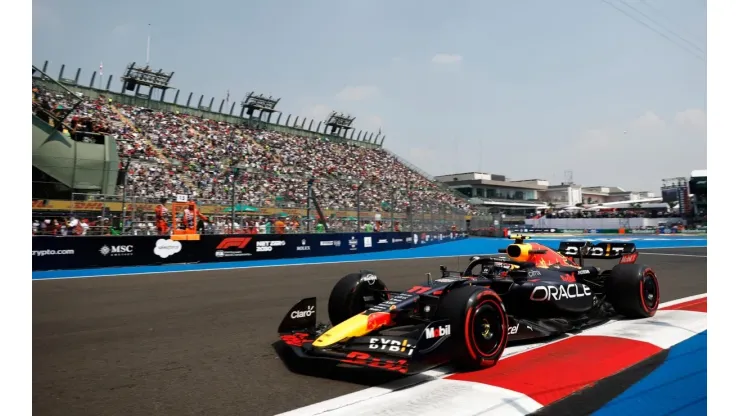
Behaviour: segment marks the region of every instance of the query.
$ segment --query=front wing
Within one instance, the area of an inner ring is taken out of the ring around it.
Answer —
[[[365,336],[350,339],[327,348],[314,347],[311,343],[320,335],[319,331],[301,330],[280,334],[281,343],[296,357],[303,360],[316,360],[342,367],[377,369],[402,374],[412,374],[419,373],[449,361],[447,343],[450,335],[443,335],[436,338],[427,338],[427,330],[450,327],[445,320],[411,328],[405,333],[388,335],[383,331]],[[393,328],[392,332],[399,332],[397,328]]]
[[[293,307],[281,324],[278,330],[281,344],[295,357],[302,361],[329,364],[344,367],[376,369],[401,374],[413,374],[421,372],[449,361],[448,347],[450,336],[450,326],[448,320],[440,320],[432,322],[422,322],[414,325],[396,326],[374,331],[362,336],[350,338],[325,348],[315,347],[312,343],[329,327],[317,325],[315,313],[299,316],[292,311],[315,311],[315,298],[309,298],[301,301]]]

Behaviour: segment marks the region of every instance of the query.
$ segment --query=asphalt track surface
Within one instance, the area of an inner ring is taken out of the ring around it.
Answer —
[[[465,267],[467,257],[317,265],[76,279],[33,281],[33,412],[39,415],[272,415],[389,381],[389,376],[345,371],[317,374],[301,374],[301,369],[290,370],[273,347],[278,325],[290,307],[302,297],[318,296],[319,320],[327,320],[326,303],[332,286],[341,276],[364,268],[373,270],[391,289],[400,290],[425,281],[426,271],[436,276],[441,263],[456,271]],[[661,301],[667,301],[707,292],[706,248],[674,248],[666,250],[644,248],[639,262],[653,266],[661,280]]]

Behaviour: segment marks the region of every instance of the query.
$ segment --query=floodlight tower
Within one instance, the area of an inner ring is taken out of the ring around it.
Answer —
[[[173,88],[168,84],[175,72],[166,73],[161,69],[155,71],[148,66],[140,67],[136,67],[135,62],[128,65],[124,74],[121,78],[123,85],[120,93],[124,95],[126,90],[130,91],[134,91],[137,96],[143,96],[139,92],[142,86],[149,88],[149,92],[142,97],[151,100],[153,91],[157,89],[161,91],[160,101],[164,100],[165,94],[168,89]]]
[[[266,97],[261,94],[256,96],[254,92],[250,92],[245,98],[241,105],[242,106],[241,117],[244,117],[245,109],[246,111],[247,119],[252,120],[255,111],[260,111],[257,120],[270,123],[273,112],[274,113],[279,111],[274,109],[281,98],[274,99],[272,96]],[[263,114],[267,114],[267,120],[262,120]]]
[[[354,127],[352,127],[355,117],[332,111],[327,118],[324,124],[325,124],[324,133],[327,134],[327,130],[331,127],[331,132],[328,134],[345,138],[347,134],[350,129],[354,130]]]

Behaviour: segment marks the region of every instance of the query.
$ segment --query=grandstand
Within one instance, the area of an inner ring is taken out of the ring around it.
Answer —
[[[333,121],[316,123],[288,115],[283,123],[283,114],[275,109],[276,100],[259,96],[261,114],[268,110],[268,119],[243,110],[249,106],[245,99],[241,114],[234,115],[235,105],[223,114],[224,100],[217,111],[213,111],[213,98],[206,107],[201,96],[196,108],[190,107],[191,93],[185,106],[178,104],[180,90],[166,103],[164,92],[172,75],[155,83],[150,75],[131,76],[131,69],[161,73],[130,65],[120,93],[111,90],[112,75],[103,89],[95,87],[95,73],[87,87],[79,84],[80,70],[74,79],[65,79],[63,66],[56,80],[47,74],[47,64],[42,69],[34,68],[34,132],[51,134],[55,129],[62,142],[68,138],[75,149],[74,156],[60,156],[50,140],[34,142],[34,210],[85,215],[98,210],[101,218],[114,217],[148,221],[161,198],[172,200],[179,194],[197,201],[207,215],[226,218],[231,205],[249,207],[242,210],[245,215],[282,216],[306,219],[307,207],[310,215],[309,180],[321,210],[335,221],[349,221],[334,228],[350,227],[380,218],[387,223],[402,221],[406,227],[444,229],[454,223],[460,230],[475,212],[465,196],[437,182],[382,147],[385,137],[354,130],[348,117],[337,125],[337,113],[332,113]],[[149,81],[149,93],[141,93],[142,78]],[[79,149],[85,150],[90,157],[82,160]],[[158,100],[151,85],[162,90]],[[275,122],[269,122],[273,112],[278,113]],[[87,137],[98,137],[92,144]],[[105,143],[116,145],[109,150]]]

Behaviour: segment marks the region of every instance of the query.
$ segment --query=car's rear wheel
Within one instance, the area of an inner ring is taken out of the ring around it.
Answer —
[[[453,290],[441,299],[438,312],[438,317],[450,319],[450,337],[449,344],[452,355],[452,363],[465,370],[472,370],[494,366],[502,354],[508,341],[508,318],[500,297],[492,289],[475,286],[465,286]]]
[[[369,273],[353,273],[345,276],[336,283],[330,295],[328,305],[329,317],[332,325],[336,325],[364,311],[370,307],[378,304],[388,299],[387,286],[376,276]]]
[[[654,316],[658,308],[660,300],[660,292],[657,276],[651,268],[640,264],[621,264],[614,267],[606,279],[605,285],[607,299],[618,313],[630,319],[638,319]]]

